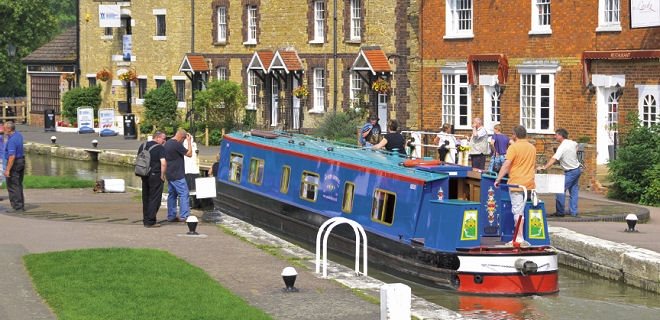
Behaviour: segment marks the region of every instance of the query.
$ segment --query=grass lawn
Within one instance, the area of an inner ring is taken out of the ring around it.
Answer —
[[[38,292],[47,302],[60,320],[117,319],[121,320],[136,319],[271,319],[264,312],[250,305],[224,288],[201,269],[193,266],[167,252],[150,249],[137,249],[112,248],[108,249],[91,249],[27,255],[23,258]]]
[[[82,180],[68,177],[48,176],[25,176],[24,178],[23,185],[25,189],[45,189],[52,188],[56,189],[69,188],[93,188],[95,185],[95,181],[89,180]]]

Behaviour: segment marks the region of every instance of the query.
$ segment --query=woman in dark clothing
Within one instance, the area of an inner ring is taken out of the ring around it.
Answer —
[[[405,140],[403,136],[399,133],[398,128],[398,120],[390,120],[388,124],[388,133],[384,135],[382,140],[376,145],[371,148],[376,149],[385,149],[389,151],[398,151],[401,155],[406,155],[405,146]]]

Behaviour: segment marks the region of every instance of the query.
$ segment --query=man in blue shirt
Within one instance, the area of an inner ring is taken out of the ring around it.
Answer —
[[[7,138],[4,157],[6,164],[4,174],[7,180],[7,185],[8,193],[12,208],[8,212],[20,212],[24,211],[23,181],[25,168],[25,161],[23,143],[23,137],[20,133],[16,131],[15,125],[13,121],[8,121],[4,123],[4,132]]]

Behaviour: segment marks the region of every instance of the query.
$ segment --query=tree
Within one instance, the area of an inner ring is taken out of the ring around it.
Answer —
[[[83,87],[71,89],[64,94],[62,100],[62,116],[66,118],[71,124],[77,121],[77,108],[87,106],[92,107],[96,116],[98,109],[102,102],[101,93],[101,86]]]
[[[0,19],[2,23],[2,33],[0,33],[0,96],[17,95],[25,95],[25,70],[21,60],[33,51],[49,41],[60,32],[57,21],[51,9],[51,5],[56,0],[0,0]],[[16,50],[15,56],[10,57],[6,49],[10,45],[14,46]]]
[[[212,144],[217,143],[216,138],[219,138],[219,132],[223,127],[226,131],[230,131],[236,127],[242,110],[246,103],[246,98],[241,89],[240,85],[234,82],[222,80],[208,82],[206,90],[197,92],[194,103],[195,111],[205,119],[204,125],[211,130]]]
[[[144,118],[141,125],[141,131],[146,132],[151,132],[154,130],[161,130],[171,136],[176,130],[178,126],[177,115],[177,101],[175,92],[170,81],[167,81],[159,87],[151,90],[146,93],[144,103],[144,110],[145,108]]]

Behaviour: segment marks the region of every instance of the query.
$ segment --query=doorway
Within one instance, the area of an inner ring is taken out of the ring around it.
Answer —
[[[617,142],[618,132],[618,117],[620,93],[613,87],[597,87],[597,107],[596,136],[597,158],[597,164],[604,164],[608,163],[614,154]]]
[[[279,82],[273,79],[272,84],[272,89],[271,94],[272,98],[271,105],[271,126],[277,126],[278,122],[279,102],[279,93],[280,91],[279,86]]]
[[[388,95],[386,94],[378,93],[378,98],[377,113],[379,120],[379,124],[381,128],[382,132],[387,132],[387,121],[388,123],[387,114],[387,99]]]

